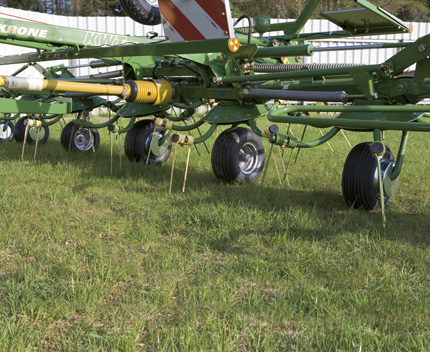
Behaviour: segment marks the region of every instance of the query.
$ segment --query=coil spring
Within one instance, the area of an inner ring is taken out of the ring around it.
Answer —
[[[325,64],[311,63],[309,64],[254,64],[252,67],[252,71],[260,73],[271,73],[288,72],[299,71],[305,69],[313,70],[326,69],[338,68],[358,66],[358,64],[329,64],[331,63]]]

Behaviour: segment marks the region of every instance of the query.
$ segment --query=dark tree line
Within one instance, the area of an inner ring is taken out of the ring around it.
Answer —
[[[0,0],[0,6],[10,7],[59,15],[80,16],[122,16],[124,13],[119,5],[117,0]],[[297,18],[307,0],[230,0],[233,16],[238,17],[244,14],[254,17],[262,12],[272,18]],[[430,0],[371,0],[372,3],[385,9],[405,21],[430,21]],[[322,0],[316,15],[320,12],[351,8],[355,7],[355,2],[351,0]]]
[[[15,8],[57,15],[74,16],[113,16],[124,15],[124,14],[117,0],[0,0],[0,6],[10,7]]]
[[[246,14],[253,17],[262,12],[272,18],[297,18],[307,0],[230,0],[234,18]],[[373,4],[381,7],[393,14],[404,21],[430,21],[430,0],[370,0]],[[354,1],[350,0],[323,0],[320,5],[316,14],[322,12],[353,8],[357,7]]]

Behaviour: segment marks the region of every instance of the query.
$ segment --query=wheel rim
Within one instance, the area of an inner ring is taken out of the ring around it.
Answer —
[[[78,150],[83,151],[87,151],[91,149],[92,147],[91,139],[90,134],[88,129],[78,129],[75,133],[73,138],[74,142],[74,144]]]
[[[238,165],[242,173],[247,174],[251,174],[255,169],[258,164],[259,155],[257,146],[255,144],[248,142],[246,142],[242,147],[239,152],[239,163]]]
[[[158,0],[146,0],[148,4],[150,4],[152,6],[159,7]]]
[[[399,179],[395,180],[396,181],[387,182],[386,178],[387,174],[387,170],[390,168],[394,168],[395,164],[395,163],[387,159],[383,159],[380,161],[381,167],[381,175],[384,186],[384,196],[393,196],[397,188]],[[379,183],[378,168],[376,165],[375,171],[373,177],[373,181],[374,191],[377,199],[381,199]],[[386,185],[388,182],[391,189],[387,192],[386,187]]]
[[[29,137],[32,141],[36,141],[37,137],[37,130],[39,130],[35,127],[30,127],[28,131],[28,135]],[[40,129],[39,136],[39,141],[40,141],[44,138],[45,134],[45,130],[42,126]]]
[[[145,148],[148,153],[151,148],[151,154],[155,156],[156,157],[164,156],[168,148],[168,138],[165,138],[164,142],[160,144],[160,140],[165,137],[160,133],[158,132],[154,132],[156,133],[151,133],[148,137],[145,143]],[[152,147],[151,144],[151,139],[152,141]]]
[[[12,129],[11,129],[9,124],[0,123],[0,140],[7,140],[11,138],[12,134]],[[3,128],[6,126],[6,129]]]

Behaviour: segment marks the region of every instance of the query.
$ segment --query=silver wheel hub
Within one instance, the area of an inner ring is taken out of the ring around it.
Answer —
[[[29,127],[28,134],[28,135],[31,140],[36,141],[37,137],[38,129],[35,127]],[[43,139],[45,135],[45,130],[42,126],[40,129],[39,136],[39,141]]]
[[[164,137],[163,135],[157,132],[155,132],[154,138],[152,132],[149,136],[146,142],[146,151],[149,152],[150,147],[151,149],[151,154],[157,157],[164,156],[168,148],[168,138],[165,138],[163,142],[162,140]],[[151,138],[152,140],[152,146],[151,143]]]
[[[77,149],[83,151],[87,151],[91,149],[92,147],[90,132],[88,129],[78,129],[74,135],[74,143]]]
[[[393,171],[395,166],[395,162],[385,159],[380,160],[381,166],[381,173],[384,189],[384,196],[393,197],[399,185],[400,177],[397,177],[397,179],[393,180],[389,177]],[[378,199],[381,199],[379,184],[378,167],[376,167],[373,179],[374,190],[376,195]]]
[[[238,165],[241,171],[245,174],[251,174],[255,169],[258,164],[259,159],[258,150],[257,146],[252,143],[248,142],[244,144],[240,150],[238,161],[239,159],[239,163]]]
[[[0,123],[0,140],[6,140],[10,138],[12,134],[12,130],[9,125],[4,123]]]

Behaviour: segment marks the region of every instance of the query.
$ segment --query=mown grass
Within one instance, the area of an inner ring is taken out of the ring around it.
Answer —
[[[235,186],[221,185],[212,174],[209,156],[202,146],[192,153],[186,193],[181,191],[187,149],[178,148],[172,196],[168,194],[171,159],[164,168],[130,163],[123,157],[120,171],[117,140],[111,176],[109,135],[102,129],[102,143],[98,152],[86,154],[68,153],[59,146],[59,126],[53,126],[48,144],[39,146],[37,160],[32,162],[33,145],[27,147],[24,161],[20,161],[21,145],[11,142],[0,145],[0,172],[2,183],[0,198],[0,351],[392,351],[430,351],[430,270],[429,233],[430,205],[425,204],[429,191],[429,155],[426,151],[427,134],[411,135],[400,188],[387,209],[387,227],[382,229],[380,212],[365,212],[348,209],[343,201],[340,183],[343,163],[350,149],[340,135],[331,141],[334,153],[326,146],[301,151],[297,163],[292,162],[289,172],[290,186],[279,187],[273,161],[264,183]],[[387,133],[387,144],[395,150],[400,138],[398,133]],[[346,134],[353,143],[370,140],[371,134]],[[310,131],[307,136],[318,137],[318,131]],[[293,126],[294,133],[300,136],[300,128]]]

